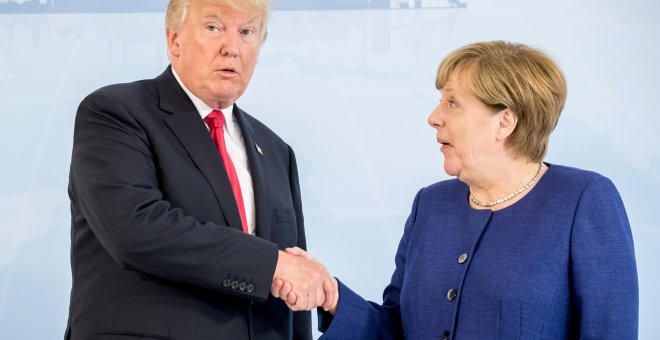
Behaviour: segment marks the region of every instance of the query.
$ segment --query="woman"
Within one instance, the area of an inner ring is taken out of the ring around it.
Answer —
[[[637,339],[638,287],[632,236],[623,203],[612,182],[597,173],[542,162],[551,132],[555,127],[567,96],[565,79],[556,64],[544,53],[523,45],[496,41],[468,45],[449,54],[440,65],[436,81],[442,99],[429,118],[444,157],[444,172],[458,178],[437,183],[420,190],[415,198],[396,256],[396,268],[381,305],[364,300],[342,284],[338,283],[339,299],[328,312],[319,312],[319,325],[325,339],[382,339],[397,338],[418,339],[563,339],[582,338],[605,339]]]

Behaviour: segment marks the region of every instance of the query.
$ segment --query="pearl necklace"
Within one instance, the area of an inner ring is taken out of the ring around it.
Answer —
[[[530,188],[533,184],[533,183],[537,181],[542,171],[543,167],[543,163],[541,162],[538,170],[536,174],[526,185],[514,192],[510,194],[503,198],[490,202],[482,202],[478,200],[470,193],[469,197],[472,202],[479,206],[484,207],[491,207],[500,204],[509,200],[524,192]]]

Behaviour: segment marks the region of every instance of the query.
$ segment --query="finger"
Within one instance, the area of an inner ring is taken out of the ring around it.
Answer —
[[[313,302],[313,304],[309,310],[321,306],[324,302],[326,298],[326,295],[324,291],[324,287],[321,283],[315,291],[315,298]]]
[[[305,252],[305,251],[298,247],[293,247],[289,248],[286,248],[285,251],[286,252],[293,255],[299,256],[304,254]]]
[[[331,308],[335,301],[335,298],[337,294],[338,293],[334,283],[334,278],[330,277],[329,277],[324,280],[323,284],[323,288],[325,293],[325,299],[323,303],[322,308],[326,311],[327,311]]]
[[[286,299],[286,301],[288,304],[295,305],[298,300],[296,293],[292,291],[291,291],[287,294]]]
[[[306,307],[308,299],[309,299],[307,294],[305,293],[301,294],[296,294],[296,300],[294,304],[297,309],[298,310],[302,310]]]
[[[299,248],[298,249],[301,257],[318,262],[315,257],[314,257],[308,252]]]
[[[306,309],[299,307],[301,306],[289,304],[287,302],[287,307],[288,305],[289,309],[295,312],[299,311],[303,311]]]
[[[284,282],[279,294],[282,298],[282,299],[286,299],[290,291],[291,292],[292,290],[292,285],[288,282]]]
[[[278,298],[282,295],[280,295],[280,290],[282,289],[283,281],[280,279],[274,279],[271,286],[271,293],[274,297]]]
[[[330,307],[328,311],[330,313],[334,316],[337,308],[340,295],[338,287],[338,283],[337,279],[333,277],[332,280],[333,284],[335,288],[335,295],[333,304]]]

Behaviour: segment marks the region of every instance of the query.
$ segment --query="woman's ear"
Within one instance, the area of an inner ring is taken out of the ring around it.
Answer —
[[[506,108],[499,112],[500,117],[499,124],[497,131],[497,139],[502,141],[509,137],[514,131],[517,124],[518,119],[516,114],[508,108]]]

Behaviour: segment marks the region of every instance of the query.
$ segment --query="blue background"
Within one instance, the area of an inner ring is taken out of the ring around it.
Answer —
[[[546,161],[594,170],[611,178],[618,187],[627,208],[635,239],[640,285],[640,339],[660,339],[660,293],[654,288],[660,280],[660,267],[653,261],[660,256],[660,222],[656,219],[660,192],[660,117],[656,108],[660,106],[660,3],[652,0],[608,1],[440,0],[395,1],[371,0],[279,0],[270,19],[269,36],[250,86],[238,104],[262,120],[293,146],[298,156],[309,248],[336,275],[367,298],[378,301],[394,267],[393,257],[415,192],[421,187],[447,178],[442,169],[442,156],[426,118],[440,98],[433,82],[438,63],[447,53],[470,42],[499,39],[522,42],[545,50],[556,59],[566,74],[569,90],[568,102],[552,139]],[[0,0],[0,245],[0,339],[61,339],[66,324],[71,280],[69,266],[70,224],[66,189],[75,110],[84,95],[106,84],[156,77],[168,64],[164,34],[164,0],[121,1],[61,0]]]

